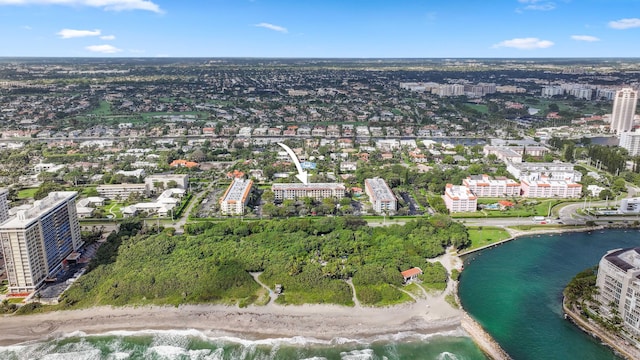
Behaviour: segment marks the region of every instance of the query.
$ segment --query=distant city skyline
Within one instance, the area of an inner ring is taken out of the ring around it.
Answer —
[[[640,48],[633,46],[640,34],[640,0],[448,0],[347,1],[327,0],[211,0],[178,1],[156,0],[0,0],[0,29],[3,34],[0,49],[0,57],[30,56],[77,57],[219,57],[366,58],[466,58],[640,57]]]

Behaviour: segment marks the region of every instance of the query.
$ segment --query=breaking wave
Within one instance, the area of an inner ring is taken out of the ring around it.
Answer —
[[[31,342],[10,346],[0,347],[0,359],[17,360],[35,359],[50,360],[122,360],[129,359],[176,360],[261,359],[354,360],[413,359],[484,359],[484,357],[462,330],[456,330],[433,334],[422,334],[410,332],[382,335],[364,339],[354,339],[338,337],[328,340],[302,336],[258,339],[248,339],[230,334],[193,330],[144,330],[142,331],[113,331],[101,334],[87,334],[80,331],[62,335],[40,342]]]

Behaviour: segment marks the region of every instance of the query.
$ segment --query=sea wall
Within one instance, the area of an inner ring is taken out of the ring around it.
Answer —
[[[585,227],[573,228],[569,227],[560,229],[540,229],[524,231],[517,231],[511,230],[512,236],[506,239],[490,244],[477,248],[465,251],[458,254],[459,257],[463,257],[484,250],[493,248],[522,237],[535,235],[552,234],[559,234],[573,232],[584,232],[595,231],[605,229],[605,227],[601,226],[597,226],[595,227]]]
[[[476,344],[483,352],[494,360],[510,360],[512,359],[492,337],[492,336],[485,331],[483,327],[468,314],[462,307],[458,294],[458,282],[455,283],[454,292],[455,300],[460,307],[462,311],[460,326],[473,340]]]
[[[478,322],[473,319],[465,312],[462,316],[461,321],[461,328],[467,332],[482,351],[494,360],[510,360],[512,359],[501,347],[482,327]]]
[[[605,344],[614,350],[616,354],[629,360],[640,359],[640,350],[636,348],[632,345],[627,343],[621,339],[611,335],[596,325],[584,319],[577,313],[567,305],[564,297],[563,296],[562,307],[567,318],[579,328],[586,333],[601,340]]]

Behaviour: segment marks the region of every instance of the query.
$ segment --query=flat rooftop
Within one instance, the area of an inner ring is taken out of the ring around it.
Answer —
[[[365,183],[368,187],[374,201],[376,200],[381,201],[391,201],[395,200],[395,196],[384,180],[379,178],[375,178],[371,179],[366,179]]]
[[[52,209],[76,197],[78,192],[72,191],[67,191],[65,192],[52,192],[44,199],[35,201],[32,207],[28,209],[18,211],[15,217],[0,225],[0,230],[7,229],[24,228],[36,220],[42,215],[47,213]]]
[[[606,260],[607,260],[625,272],[631,269],[640,269],[640,247],[636,247],[634,248],[629,248],[616,250],[604,256]]]
[[[300,183],[276,183],[272,185],[272,189],[277,190],[292,190],[305,189],[309,190],[330,189],[345,189],[345,186],[343,184],[335,183],[310,183],[306,184]]]
[[[236,178],[227,190],[222,200],[228,202],[235,201],[239,201],[243,202],[247,195],[253,183],[253,180],[244,179],[240,179]]]

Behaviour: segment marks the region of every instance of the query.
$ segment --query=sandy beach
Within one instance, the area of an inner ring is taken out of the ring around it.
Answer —
[[[423,333],[433,333],[457,329],[460,324],[461,312],[437,297],[430,299],[420,299],[414,303],[385,308],[346,307],[329,305],[280,306],[276,305],[243,308],[215,305],[185,305],[178,307],[152,306],[136,307],[98,307],[80,310],[63,311],[23,316],[6,316],[0,319],[0,345],[5,346],[35,340],[43,340],[78,331],[95,334],[118,330],[175,329],[192,329],[242,335],[251,338],[306,336],[329,340],[336,337],[361,338],[382,334],[412,331]]]

